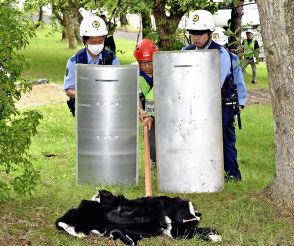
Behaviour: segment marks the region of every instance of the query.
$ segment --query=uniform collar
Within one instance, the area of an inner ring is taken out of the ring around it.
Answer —
[[[208,42],[204,47],[200,49],[196,47],[195,50],[197,50],[208,49],[210,46],[212,41],[211,37]]]

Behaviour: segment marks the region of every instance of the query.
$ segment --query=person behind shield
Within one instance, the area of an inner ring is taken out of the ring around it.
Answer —
[[[140,70],[139,85],[142,94],[143,94],[144,101],[143,105],[140,100],[139,112],[140,118],[144,127],[146,125],[148,126],[150,141],[150,152],[151,166],[154,167],[156,162],[155,139],[155,132],[154,109],[154,99],[153,76],[153,53],[158,51],[157,47],[153,41],[149,39],[143,39],[138,42],[134,51],[134,55],[138,62]]]
[[[105,40],[105,47],[107,47],[116,54],[116,46],[113,35],[115,31],[116,25],[110,21],[107,21],[107,18],[104,14],[99,16],[103,19],[107,26],[108,30],[108,34]]]
[[[68,60],[66,69],[66,73],[64,79],[64,89],[66,94],[69,98],[67,102],[69,109],[75,117],[75,80],[76,64],[80,63],[85,64],[110,65],[118,65],[119,61],[115,54],[111,51],[105,49],[104,46],[105,39],[108,33],[105,22],[101,18],[97,16],[88,16],[83,19],[80,25],[80,35],[84,43],[85,47],[79,51]]]
[[[238,102],[241,108],[243,109],[246,103],[247,97],[247,91],[242,71],[240,64],[239,57],[233,53],[228,51],[229,52],[232,64],[234,79],[234,84],[236,85],[238,96]],[[212,40],[218,44],[224,47],[228,50],[228,36],[225,35],[226,30],[220,27],[216,27],[215,30],[212,35]]]
[[[215,49],[219,50],[220,58],[220,71],[221,93],[223,101],[230,98],[233,95],[234,91],[231,87],[232,74],[231,69],[231,60],[228,51],[223,47],[212,40],[212,34],[215,29],[215,23],[212,14],[205,10],[198,10],[193,12],[187,23],[186,27],[191,37],[192,44],[186,46],[181,50],[192,50]],[[234,111],[232,105],[227,105],[223,103],[222,106],[222,116],[223,138],[224,160],[224,167],[226,174],[226,180],[231,180],[241,181],[241,175],[237,160],[237,151],[235,146],[236,138],[234,122]]]
[[[246,37],[247,37],[242,43],[242,44],[244,48],[244,58],[242,68],[243,74],[249,63],[252,69],[252,82],[253,84],[256,83],[257,72],[256,63],[256,57],[258,57],[259,53],[259,49],[260,47],[257,40],[255,38],[254,40],[254,35],[252,30],[250,29],[246,31]]]

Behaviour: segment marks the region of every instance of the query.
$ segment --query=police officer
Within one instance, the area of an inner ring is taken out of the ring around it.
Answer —
[[[139,64],[140,71],[139,84],[140,89],[143,94],[145,101],[145,105],[140,104],[140,118],[143,124],[148,126],[150,141],[150,154],[151,164],[154,168],[156,161],[155,141],[155,137],[154,106],[154,99],[153,76],[153,53],[158,51],[157,47],[153,41],[149,39],[141,39],[136,46],[134,53],[134,55],[137,60]]]
[[[82,50],[78,51],[75,55],[70,58],[67,63],[66,73],[64,79],[64,89],[66,94],[69,98],[68,105],[73,115],[75,115],[75,77],[76,63],[88,64],[111,65],[118,65],[119,61],[113,52],[105,49],[104,46],[105,39],[108,33],[105,22],[99,17],[95,16],[88,16],[83,19],[80,25],[80,35],[82,39],[85,46]]]
[[[259,49],[260,47],[257,40],[255,38],[254,40],[254,35],[252,30],[250,29],[246,31],[246,37],[247,37],[242,43],[242,44],[244,48],[244,59],[242,67],[242,71],[244,72],[247,66],[250,64],[252,69],[252,83],[256,83],[257,70],[256,65],[256,57],[258,57]]]
[[[105,47],[108,47],[109,49],[115,53],[116,53],[116,46],[113,35],[114,35],[115,29],[116,28],[116,24],[112,23],[111,21],[107,21],[107,18],[104,14],[99,16],[103,19],[107,26],[108,30],[108,34],[105,40]]]
[[[220,74],[221,86],[222,90],[221,93],[223,99],[224,97],[229,98],[233,93],[233,91],[228,84],[230,83],[231,78],[231,61],[230,56],[228,52],[225,48],[218,44],[212,41],[212,34],[215,29],[215,23],[213,17],[211,13],[205,10],[198,10],[193,12],[187,24],[186,28],[191,36],[192,44],[184,47],[183,50],[192,50],[211,49],[215,49],[219,50],[220,58]],[[233,106],[229,106],[222,104],[222,118],[223,136],[224,158],[224,166],[226,174],[227,179],[241,180],[241,173],[240,173],[237,161],[237,152],[235,146],[236,136],[235,134]]]
[[[241,108],[244,108],[247,98],[247,91],[241,67],[240,66],[239,57],[233,53],[229,52],[232,64],[234,80],[234,82],[237,88],[238,97],[238,101]],[[228,49],[228,36],[225,35],[225,29],[220,27],[216,27],[215,30],[212,35],[212,40],[218,44]]]

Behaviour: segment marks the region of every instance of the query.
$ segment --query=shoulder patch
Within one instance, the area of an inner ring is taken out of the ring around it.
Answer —
[[[67,77],[69,73],[69,70],[67,66],[65,73],[66,78]]]

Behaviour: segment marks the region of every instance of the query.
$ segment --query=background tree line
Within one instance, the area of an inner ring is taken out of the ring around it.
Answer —
[[[68,40],[69,48],[76,49],[76,43],[80,43],[79,32],[79,24],[83,18],[78,9],[83,8],[90,10],[96,10],[98,15],[107,12],[109,21],[114,21],[119,20],[122,25],[127,24],[126,13],[141,15],[143,37],[150,37],[156,41],[160,49],[167,50],[179,49],[183,44],[183,39],[180,40],[178,36],[179,31],[177,31],[179,23],[183,16],[188,14],[190,10],[205,9],[214,13],[219,9],[232,9],[231,20],[229,27],[230,31],[232,47],[236,49],[240,46],[241,30],[241,24],[242,12],[244,4],[244,0],[225,0],[222,2],[214,2],[210,0],[192,0],[188,1],[184,0],[177,1],[167,0],[137,0],[133,1],[129,0],[117,0],[113,1],[109,0],[104,1],[100,0],[86,0],[82,1],[72,0],[27,0],[25,4],[25,9],[31,11],[31,13],[38,13],[39,19],[35,26],[39,26],[43,15],[43,7],[47,5],[51,6],[54,19],[62,26],[62,38]],[[153,15],[155,20],[156,29],[152,28],[151,21],[151,15]]]

